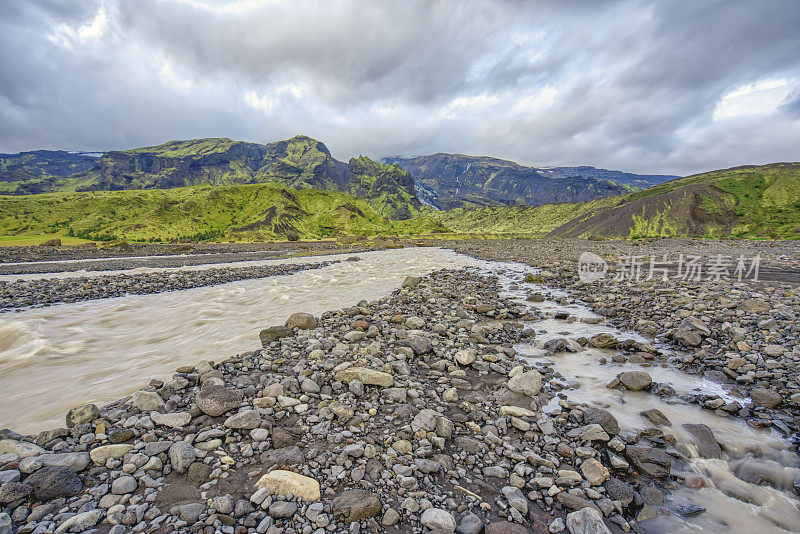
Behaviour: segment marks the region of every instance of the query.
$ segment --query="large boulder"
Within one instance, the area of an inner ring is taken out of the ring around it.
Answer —
[[[665,478],[669,475],[672,459],[668,454],[661,450],[649,447],[629,445],[625,450],[625,454],[630,461],[641,474],[654,478]]]
[[[229,411],[239,407],[242,401],[242,397],[240,393],[232,391],[221,385],[204,385],[196,399],[197,406],[204,413],[213,417],[220,416]]]
[[[592,407],[588,407],[584,413],[584,424],[598,424],[610,435],[618,434],[620,430],[619,424],[615,417],[608,411],[600,408]]]
[[[566,526],[570,534],[612,534],[603,521],[601,513],[594,509],[588,507],[577,511],[569,513],[566,517]]]
[[[783,402],[783,398],[781,394],[775,391],[761,387],[751,389],[750,396],[753,402],[757,406],[767,408],[775,408]]]
[[[246,410],[229,417],[224,423],[224,427],[235,429],[245,429],[249,430],[257,428],[260,426],[262,420],[260,414],[254,410]]]
[[[83,483],[74,471],[67,467],[45,467],[40,469],[25,479],[25,483],[32,486],[36,499],[40,501],[47,501],[62,497],[71,497],[80,493],[83,489]]]
[[[196,458],[196,452],[194,447],[189,443],[185,441],[177,441],[169,448],[169,455],[170,461],[174,470],[180,473],[185,472]]]
[[[47,451],[41,447],[35,444],[23,441],[19,441],[10,439],[0,439],[0,454],[9,453],[15,454],[21,458],[24,458],[46,453]]]
[[[66,416],[66,424],[69,429],[77,425],[85,423],[90,423],[99,418],[100,416],[100,412],[97,406],[93,404],[86,404],[84,405],[76,406],[69,411]]]
[[[267,346],[271,343],[292,335],[292,330],[284,326],[271,326],[261,331],[259,335],[260,340],[263,346]]]
[[[345,491],[332,499],[332,511],[336,520],[348,523],[380,515],[382,511],[382,506],[378,495],[359,489]]]
[[[641,371],[628,371],[622,373],[608,385],[611,387],[616,387],[620,385],[631,391],[640,391],[649,387],[652,383],[652,378],[647,372]]]
[[[542,378],[540,373],[534,370],[531,370],[512,377],[508,382],[507,386],[509,390],[518,393],[531,397],[536,396],[540,391],[542,387]]]
[[[318,501],[321,497],[319,484],[315,479],[289,471],[283,470],[275,470],[262,476],[256,483],[256,488],[265,488],[271,495],[282,495],[291,494],[303,500],[310,501]]]
[[[350,367],[339,371],[335,375],[335,380],[346,383],[357,380],[366,385],[372,385],[384,387],[391,387],[394,383],[393,377],[387,373],[363,367]]]
[[[434,508],[429,508],[423,512],[419,522],[424,526],[433,531],[438,530],[445,532],[451,533],[455,531],[457,525],[455,519],[452,514],[442,509]]]
[[[683,427],[691,436],[691,438],[697,448],[699,456],[706,458],[721,458],[721,448],[714,435],[710,427],[704,424],[684,424]]]
[[[306,313],[299,312],[291,314],[285,323],[285,327],[291,330],[296,327],[302,330],[311,330],[317,328],[319,324],[317,319],[313,315]]]

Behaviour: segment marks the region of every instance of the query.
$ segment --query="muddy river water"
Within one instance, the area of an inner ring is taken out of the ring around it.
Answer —
[[[617,331],[578,303],[564,304],[565,293],[520,281],[531,268],[518,264],[485,262],[437,248],[413,248],[355,254],[361,261],[341,261],[325,267],[272,278],[254,279],[175,292],[96,300],[0,314],[0,426],[26,433],[63,425],[63,416],[73,406],[87,402],[106,403],[136,390],[153,378],[167,379],[178,366],[206,360],[218,360],[259,347],[258,330],[282,322],[293,312],[302,311],[317,314],[386,296],[409,275],[421,275],[443,268],[471,267],[500,275],[505,295],[543,312],[547,319],[529,324],[537,331],[536,343],[516,346],[519,354],[536,365],[552,365],[568,399],[601,407],[613,413],[625,432],[654,426],[639,413],[657,407],[673,424],[661,429],[675,436],[690,459],[672,469],[703,482],[697,489],[680,486],[672,490],[663,506],[672,513],[644,523],[649,532],[670,533],[728,532],[741,534],[800,532],[800,513],[791,483],[800,473],[800,459],[777,434],[753,429],[740,419],[722,417],[682,400],[681,394],[702,391],[728,396],[723,385],[658,364],[613,363],[613,351],[594,349],[551,355],[541,349],[543,343],[552,338],[576,339],[607,331],[620,339],[637,338],[636,334]],[[607,383],[624,370],[646,370],[655,382],[672,385],[677,395],[670,397],[605,388]],[[700,459],[691,436],[681,426],[685,423],[704,423],[710,427],[723,448],[723,459]],[[346,260],[342,256],[241,262],[237,266]],[[545,302],[531,303],[524,299],[532,290],[545,294]],[[692,505],[702,506],[707,511],[687,517],[680,513]],[[557,311],[570,313],[569,321],[553,319]],[[558,410],[558,396],[543,411]],[[45,277],[41,275],[0,277],[4,279]],[[57,276],[88,275],[72,272]],[[89,275],[109,274],[100,270]]]

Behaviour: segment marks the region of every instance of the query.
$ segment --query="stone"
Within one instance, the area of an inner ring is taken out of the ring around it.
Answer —
[[[611,349],[617,346],[619,342],[613,335],[606,333],[600,333],[595,335],[590,339],[589,344],[593,347],[603,349]]]
[[[382,526],[387,527],[392,526],[398,523],[400,519],[400,515],[397,511],[392,508],[389,508],[384,515],[381,522]]]
[[[0,454],[10,453],[16,455],[21,458],[43,454],[47,452],[46,450],[39,446],[28,442],[9,439],[0,439]]]
[[[132,406],[144,412],[148,412],[156,410],[164,406],[165,402],[157,393],[153,391],[140,390],[134,393],[129,402]]]
[[[80,493],[83,489],[83,483],[74,471],[67,467],[43,467],[28,477],[24,482],[33,487],[34,493],[37,499],[41,501],[47,501],[62,497],[71,497]]]
[[[311,330],[317,328],[319,324],[317,319],[311,314],[300,312],[291,314],[285,323],[285,327],[292,329],[296,327],[302,330]]]
[[[239,407],[242,401],[242,397],[240,393],[232,391],[220,385],[204,385],[196,399],[197,407],[204,413],[213,417],[217,417],[229,411]]]
[[[528,501],[527,499],[520,489],[512,486],[506,486],[502,488],[501,492],[507,500],[510,507],[518,510],[521,514],[526,515],[528,511]]]
[[[134,477],[130,476],[123,476],[119,477],[112,482],[111,490],[112,494],[118,495],[122,495],[132,493],[137,489],[138,485],[137,481]]]
[[[593,458],[582,461],[580,468],[585,479],[591,484],[595,486],[600,485],[607,480],[610,475],[609,470],[597,460]]]
[[[481,534],[484,530],[484,525],[482,519],[473,513],[469,512],[462,519],[456,530],[456,534]]]
[[[120,459],[133,449],[133,445],[129,444],[117,444],[113,445],[108,445],[95,448],[90,451],[90,459],[98,466],[104,466],[109,459]]]
[[[225,427],[233,429],[242,429],[251,430],[259,427],[262,421],[260,414],[254,410],[244,410],[226,419],[224,423]]]
[[[655,408],[654,408],[640,412],[640,414],[648,419],[652,422],[657,425],[667,426],[671,426],[671,422],[664,413]]]
[[[191,420],[191,415],[187,412],[175,412],[163,414],[159,412],[154,411],[149,415],[154,424],[171,428],[180,428],[186,426]]]
[[[584,424],[599,424],[605,432],[611,435],[619,434],[620,429],[619,424],[615,417],[608,411],[600,408],[592,407],[588,407],[584,413]]]
[[[645,389],[652,384],[652,378],[647,372],[641,371],[628,371],[620,374],[618,378],[621,384],[627,389],[633,391],[640,391]]]
[[[76,406],[69,411],[66,416],[66,424],[69,429],[77,425],[85,423],[90,423],[99,418],[100,418],[100,412],[97,406],[93,404],[86,404],[84,405]]]
[[[631,445],[626,447],[625,454],[630,462],[641,472],[639,473],[654,478],[663,478],[669,476],[669,471],[672,460],[668,454],[660,450],[649,447],[637,445],[638,446]]]
[[[530,532],[527,528],[519,524],[506,521],[501,521],[487,524],[484,530],[484,534],[529,534]]]
[[[67,532],[85,532],[89,530],[99,522],[104,515],[105,511],[101,509],[94,509],[74,515],[65,521],[56,529],[54,534],[61,534]]]
[[[621,480],[612,477],[607,480],[605,484],[606,491],[609,497],[614,500],[619,500],[622,506],[627,506],[634,500],[634,491],[632,486]]]
[[[173,506],[170,510],[170,514],[174,515],[191,525],[198,521],[200,515],[206,510],[206,506],[201,503],[189,503],[187,504]]]
[[[455,429],[454,423],[449,419],[443,416],[439,416],[436,418],[435,429],[436,435],[442,438],[447,439],[451,439]]]
[[[185,441],[177,441],[169,448],[169,455],[170,461],[174,470],[179,473],[185,472],[196,458],[196,452],[194,447],[189,443]]]
[[[12,521],[10,516],[6,513],[0,513],[0,534],[11,534],[12,528]]]
[[[11,482],[0,485],[0,504],[9,504],[15,501],[26,498],[29,494],[33,492],[33,487],[27,483]]]
[[[271,504],[268,509],[268,514],[275,519],[281,519],[293,517],[297,511],[298,506],[294,502],[276,501]]]
[[[378,495],[361,489],[354,489],[345,491],[335,497],[331,503],[333,516],[339,521],[347,523],[380,515],[382,511],[381,502]]]
[[[430,341],[426,338],[419,336],[410,336],[409,338],[399,341],[398,346],[410,348],[416,356],[421,356],[433,352],[433,347]]]
[[[295,435],[283,428],[279,427],[274,427],[271,432],[271,436],[273,448],[280,449],[296,445],[299,440]]]
[[[681,426],[689,433],[694,444],[697,448],[698,453],[701,457],[721,459],[721,448],[710,427],[704,424],[685,424]]]
[[[753,402],[757,406],[770,409],[775,408],[783,402],[783,398],[781,394],[775,391],[761,387],[751,389],[750,396]]]
[[[400,287],[407,288],[415,288],[421,281],[421,277],[413,276],[407,276]]]
[[[195,461],[189,467],[187,473],[187,480],[196,485],[202,484],[208,481],[212,471],[212,467],[203,463]]]
[[[567,434],[568,437],[577,437],[582,440],[587,441],[609,441],[610,437],[599,424],[589,424],[570,430]]]
[[[21,460],[19,464],[19,469],[24,473],[31,473],[42,467],[68,467],[74,471],[79,472],[87,468],[90,463],[90,457],[89,453],[81,452],[76,453],[63,453],[43,454],[38,456],[28,457]]]
[[[542,378],[540,373],[534,370],[532,370],[520,374],[509,379],[507,386],[509,390],[518,393],[531,397],[536,396],[540,391],[542,387]]]
[[[427,431],[431,431],[435,430],[436,418],[440,414],[436,411],[428,408],[421,410],[413,419],[411,423],[411,427],[414,432],[422,430]]]
[[[470,349],[463,349],[456,352],[455,356],[455,360],[462,365],[467,366],[473,363],[476,359],[476,354],[474,350]]]
[[[453,515],[446,511],[438,508],[429,508],[423,512],[420,518],[420,523],[425,527],[431,530],[440,530],[444,532],[454,533],[457,525]]]
[[[262,346],[267,346],[271,343],[286,337],[292,336],[292,330],[284,326],[272,326],[260,331],[259,336]]]
[[[320,392],[320,386],[313,380],[307,378],[302,381],[301,386],[301,391],[308,394],[315,394]]]
[[[394,384],[394,380],[391,374],[363,367],[350,367],[339,371],[335,375],[335,380],[346,383],[348,383],[353,380],[358,380],[367,385],[371,385],[383,387],[390,387]]]
[[[594,509],[590,508],[585,508],[569,513],[566,517],[566,525],[570,534],[612,534],[603,521],[601,513]]]
[[[535,417],[537,413],[532,410],[516,406],[511,406],[505,405],[501,406],[499,412],[501,416],[526,417]]]
[[[256,483],[256,488],[265,488],[271,495],[282,495],[291,494],[303,500],[310,501],[318,501],[321,497],[319,483],[312,478],[289,471],[281,470],[275,470],[262,476]]]

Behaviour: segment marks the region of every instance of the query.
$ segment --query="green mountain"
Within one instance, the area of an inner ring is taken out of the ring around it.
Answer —
[[[291,237],[320,238],[350,235],[390,235],[446,232],[440,223],[426,216],[402,221],[388,219],[367,202],[344,192],[309,189],[291,189],[276,183],[231,185],[213,187],[207,184],[167,189],[45,193],[36,195],[0,196],[0,235],[11,238],[69,236],[98,241],[118,240],[164,242],[174,241],[235,240],[249,241]]]
[[[611,206],[593,207],[553,231],[551,235],[565,237],[583,237],[594,236],[631,238],[642,237],[669,237],[686,236],[796,238],[800,236],[800,163],[776,163],[762,166],[747,166],[709,172],[673,180],[646,190],[622,196]]]
[[[0,154],[0,194],[6,193],[21,194],[34,194],[49,191],[59,187],[67,181],[67,177],[90,169],[97,162],[97,157],[90,154],[62,151],[40,150],[15,154]]]
[[[578,202],[625,193],[637,188],[646,187],[674,177],[637,175],[588,167],[566,167],[540,168],[526,167],[511,161],[494,158],[440,153],[428,156],[383,158],[383,162],[396,164],[411,173],[415,181],[419,198],[427,204],[444,210],[462,207],[515,205],[527,205],[532,206],[553,203]]]
[[[0,179],[5,193],[20,194],[62,191],[81,191],[145,189],[166,189],[200,184],[225,185],[276,182],[292,189],[312,188],[327,191],[349,192],[366,200],[379,209],[382,214],[399,220],[418,215],[421,205],[414,193],[413,178],[397,166],[377,163],[365,157],[353,158],[347,163],[336,160],[324,144],[306,136],[297,137],[264,145],[219,138],[173,141],[160,145],[121,151],[111,151],[91,160],[91,166],[82,165],[73,172],[50,173],[45,176],[0,170]],[[54,164],[44,155],[28,167],[48,168]]]

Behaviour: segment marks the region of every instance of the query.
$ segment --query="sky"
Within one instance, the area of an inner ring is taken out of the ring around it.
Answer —
[[[634,172],[683,175],[737,165],[800,160],[800,0],[672,0],[448,1],[416,0],[391,1],[315,0],[208,2],[200,0],[70,1],[8,0],[0,12],[0,152],[51,149],[102,151],[158,144],[173,139],[221,137],[264,143],[303,134],[322,140],[338,159],[451,152],[494,156],[536,166],[585,164]]]

